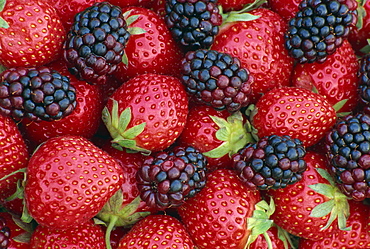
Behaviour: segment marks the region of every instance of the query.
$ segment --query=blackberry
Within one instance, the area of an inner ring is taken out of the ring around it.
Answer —
[[[24,118],[28,118],[34,121],[46,120],[47,121],[58,120],[70,114],[76,108],[76,97],[75,88],[70,83],[69,78],[54,70],[41,66],[43,67],[20,68],[11,68],[4,71],[0,76],[0,113],[10,116],[15,120],[19,121]]]
[[[181,44],[186,51],[199,49],[200,48],[208,48],[214,43],[214,37],[218,34],[220,26],[222,22],[222,17],[216,4],[217,0],[167,0],[165,6],[165,13],[166,11],[165,20],[167,25],[176,41]]]
[[[370,116],[362,113],[359,113],[355,115],[346,115],[343,119],[339,120],[329,133],[327,135],[325,140],[326,154],[329,161],[329,169],[341,191],[346,195],[358,201],[362,201],[366,198],[370,198]]]
[[[360,100],[364,105],[364,111],[368,114],[370,114],[370,54],[367,54],[362,57],[360,61],[359,76],[359,87],[358,85],[359,95]]]
[[[218,110],[222,110],[226,109],[230,112],[238,111],[239,109],[248,105],[250,101],[251,87],[251,78],[247,69],[241,67],[241,64],[239,59],[228,54],[206,49],[197,49],[199,50],[186,52],[187,53],[182,61],[182,80],[188,93],[193,96],[197,100],[213,107]]]
[[[304,158],[306,151],[299,139],[293,139],[286,135],[282,136],[274,135],[262,137],[257,143],[250,143],[236,153],[232,157],[233,163],[233,167],[236,171],[241,179],[250,187],[255,189],[256,188],[261,190],[285,188],[288,185],[293,184],[301,180],[303,172],[305,171],[307,166]]]
[[[357,22],[357,10],[356,12],[357,3],[353,0],[304,0],[300,3],[298,11],[294,17],[289,22],[288,29],[285,35],[285,45],[288,50],[290,55],[301,63],[324,62],[329,54],[333,54],[338,47],[342,45],[343,41],[348,35],[350,31],[350,27]]]
[[[6,219],[0,216],[0,249],[7,249],[10,243],[10,230],[8,226],[7,225]]]
[[[148,157],[140,168],[137,173],[137,183],[141,199],[145,201],[149,207],[161,210],[172,207],[177,207],[184,203],[187,199],[192,197],[204,187],[206,180],[206,166],[207,162],[204,156],[199,151],[192,147],[175,146],[172,150],[159,152],[152,156],[148,156]]]
[[[120,7],[111,4],[107,2],[99,2],[87,8],[83,11],[76,14],[73,24],[67,36],[64,52],[65,59],[68,63],[70,72],[80,79],[88,82],[92,84],[106,84],[106,76],[117,70],[117,65],[122,61],[122,57],[124,53],[124,49],[130,35],[127,29],[127,25]]]

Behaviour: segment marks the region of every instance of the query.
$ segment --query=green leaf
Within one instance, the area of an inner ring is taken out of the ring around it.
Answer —
[[[230,146],[228,142],[224,142],[218,147],[217,147],[214,149],[207,152],[204,152],[203,155],[204,155],[211,158],[219,158],[229,153],[230,149]]]
[[[129,123],[130,122],[132,117],[131,114],[131,108],[129,107],[127,107],[121,114],[119,118],[118,124],[117,125],[119,133],[121,134],[125,132]],[[117,101],[113,100],[117,103],[117,107],[118,109],[118,105]]]
[[[126,53],[123,53],[122,58],[122,63],[127,66],[128,66],[128,62],[129,64],[128,59],[128,58]]]
[[[316,168],[316,171],[318,171],[319,175],[325,179],[331,184],[329,185],[335,186],[335,183],[333,178],[329,173],[327,170],[320,168]]]
[[[146,124],[146,122],[144,122],[140,124],[132,127],[131,128],[126,130],[123,134],[121,135],[127,139],[133,139],[144,131]]]
[[[127,15],[127,17],[125,19],[127,26],[133,25],[131,24],[133,23],[138,19],[140,15]]]
[[[224,119],[216,116],[210,115],[209,116],[212,120],[218,127],[223,128],[229,126],[229,125],[227,121],[227,120]]]
[[[320,204],[313,208],[310,214],[311,217],[323,217],[327,215],[332,212],[335,205],[335,203],[334,199],[332,199],[328,201]]]
[[[5,28],[5,29],[9,28],[9,24],[1,17],[0,18],[0,28]]]
[[[333,109],[338,113],[341,108],[347,103],[348,99],[344,99],[340,101],[333,105]]]
[[[231,15],[226,18],[226,20],[224,20],[224,23],[229,23],[243,21],[250,21],[255,20],[261,17],[259,16],[254,15],[247,13],[241,13],[243,14],[235,15]]]
[[[130,34],[131,35],[136,35],[145,34],[147,31],[145,29],[138,27],[130,27],[129,26],[128,31]]]
[[[318,183],[317,184],[311,185],[309,185],[309,189],[310,188],[316,192],[328,197],[333,198],[334,196],[335,191],[335,187],[328,184]]]
[[[0,0],[0,12],[3,11],[4,8],[6,3],[6,0]]]
[[[219,130],[217,130],[216,134],[216,138],[221,141],[228,141],[230,131],[229,133],[229,130],[225,127],[220,128]]]

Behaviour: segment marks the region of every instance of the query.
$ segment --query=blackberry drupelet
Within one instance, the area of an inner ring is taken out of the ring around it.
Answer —
[[[141,199],[145,201],[149,207],[161,210],[172,207],[177,207],[184,203],[187,199],[192,197],[203,188],[206,182],[206,168],[207,162],[204,156],[199,151],[192,147],[188,147],[176,146],[170,150],[159,152],[154,155],[148,157],[140,168],[137,173],[137,183]]]
[[[0,249],[7,249],[10,243],[10,232],[11,232],[9,228],[6,223],[6,219],[0,216]]]
[[[350,27],[356,24],[357,20],[357,2],[354,0],[304,0],[299,4],[299,9],[295,16],[289,22],[288,30],[285,35],[285,43],[290,55],[300,63],[324,62],[329,54],[333,54],[338,47],[342,45],[343,41],[348,35],[350,31]]]
[[[187,92],[197,100],[213,107],[218,110],[222,110],[227,109],[230,113],[235,112],[248,105],[250,101],[251,87],[251,83],[252,79],[249,75],[247,69],[241,67],[239,59],[228,54],[212,50],[202,49],[197,49],[199,50],[187,52],[182,62],[182,79],[183,83],[186,87]]]
[[[165,9],[166,13],[165,18],[166,23],[170,30],[175,40],[180,44],[181,44],[186,51],[199,49],[200,48],[208,48],[214,43],[214,37],[219,33],[219,27],[222,23],[222,17],[216,4],[217,0],[166,0]]]
[[[338,121],[331,131],[327,134],[325,143],[326,151],[326,155],[329,162],[329,170],[337,184],[343,193],[357,201],[361,201],[366,198],[370,198],[370,116],[362,113],[354,115],[348,115]]]
[[[359,96],[360,100],[364,105],[364,111],[368,114],[370,114],[370,54],[367,54],[362,57],[360,61],[359,76],[359,85],[358,90],[359,88]]]
[[[286,136],[271,135],[263,137],[256,143],[250,143],[236,153],[232,156],[233,166],[239,176],[246,185],[252,188],[261,190],[285,188],[288,185],[293,184],[302,179],[302,175],[306,169],[307,166],[304,158],[306,151],[299,139],[293,139],[286,135]]]
[[[107,75],[113,73],[117,68],[117,64],[121,63],[125,47],[130,35],[127,29],[127,25],[120,7],[111,4],[107,2],[99,2],[79,13],[75,17],[74,22],[67,36],[64,51],[64,56],[69,66],[69,70],[80,79],[84,80],[92,84],[105,84]]]
[[[42,67],[22,68],[11,68],[4,71],[0,76],[0,113],[10,116],[16,121],[21,121],[24,117],[34,121],[46,120],[47,121],[58,120],[70,114],[76,108],[76,97],[75,88],[70,83],[69,78],[54,70],[48,68],[43,66]]]

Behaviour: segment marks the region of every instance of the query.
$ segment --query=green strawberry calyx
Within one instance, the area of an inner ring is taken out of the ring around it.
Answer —
[[[3,19],[4,18],[0,16],[0,28],[9,28],[9,24]],[[0,0],[0,13],[2,12],[5,6],[6,2],[6,0]]]
[[[141,200],[139,196],[134,199],[130,203],[124,204],[125,200],[122,190],[118,190],[109,200],[102,209],[97,215],[94,220],[96,224],[102,224],[107,226],[105,237],[107,249],[111,249],[110,240],[111,231],[112,231],[114,227],[123,227],[128,228],[130,227],[143,218],[150,214],[150,212],[138,212],[139,205]]]
[[[123,150],[124,147],[130,150],[141,152],[144,154],[150,154],[150,151],[144,148],[139,147],[136,143],[135,138],[144,131],[146,124],[145,122],[134,126],[128,129],[128,126],[132,118],[131,108],[127,107],[120,115],[118,109],[118,102],[112,98],[113,104],[111,113],[106,106],[102,112],[102,119],[108,130],[112,138],[112,146],[119,150]]]
[[[243,116],[240,111],[234,113],[225,119],[215,116],[211,115],[209,116],[213,121],[219,128],[216,132],[215,136],[219,140],[224,142],[220,146],[207,152],[202,153],[206,156],[212,158],[219,158],[227,154],[230,156],[234,154],[239,150],[244,147],[247,143],[254,142],[254,140],[250,132],[250,122],[244,122]]]
[[[285,249],[292,248],[293,246],[292,242],[288,233],[284,230],[275,224],[273,220],[269,219],[271,215],[275,212],[275,204],[271,196],[269,204],[266,200],[259,201],[255,206],[255,209],[251,217],[247,218],[247,227],[251,232],[248,238],[245,248],[250,248],[250,245],[257,239],[259,235],[263,235],[267,243],[269,249],[273,249],[272,241],[267,232],[272,226],[276,226],[278,230],[278,235],[279,239],[283,242]]]
[[[251,21],[259,18],[260,16],[253,15],[249,13],[250,11],[259,7],[263,4],[267,2],[266,0],[256,0],[253,2],[245,5],[241,10],[235,11],[223,12],[222,6],[220,5],[218,6],[220,15],[221,13],[222,18],[222,22],[221,26],[225,25],[225,24],[234,22],[243,21]]]
[[[329,200],[316,206],[316,207],[312,209],[310,216],[313,217],[323,217],[330,214],[327,224],[321,228],[321,232],[326,229],[337,219],[339,229],[347,231],[351,230],[351,227],[346,226],[347,219],[350,213],[348,201],[348,197],[343,194],[336,185],[330,174],[326,170],[319,168],[317,168],[318,173],[329,182],[329,184],[317,183],[318,184],[309,185],[310,188],[316,192],[321,194],[329,198]]]

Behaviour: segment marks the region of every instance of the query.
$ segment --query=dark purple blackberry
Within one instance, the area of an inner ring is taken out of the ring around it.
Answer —
[[[366,198],[370,198],[370,116],[360,113],[355,115],[348,115],[338,121],[331,131],[327,134],[325,143],[326,149],[326,155],[328,159],[330,171],[339,187],[344,194],[358,201],[362,201]]]
[[[105,84],[107,75],[111,74],[117,69],[117,65],[122,61],[122,57],[124,53],[124,49],[130,35],[127,29],[127,25],[122,13],[122,9],[107,2],[99,2],[79,13],[75,16],[74,23],[69,31],[65,45],[64,55],[69,66],[69,70],[80,79],[84,80],[92,84]]]
[[[76,97],[75,88],[71,86],[69,78],[57,72],[46,67],[39,67],[35,68],[11,68],[4,71],[0,76],[0,113],[10,116],[15,120],[19,121],[24,118],[28,118],[34,121],[46,120],[47,121],[58,120],[70,114],[76,108]]]
[[[222,22],[222,17],[216,4],[217,0],[166,0],[165,9],[166,13],[165,18],[166,23],[170,30],[175,40],[181,44],[186,51],[202,48],[208,48],[214,43],[214,37],[218,34],[220,26]]]
[[[343,44],[343,39],[347,37],[350,31],[350,26],[355,25],[357,21],[357,4],[355,0],[304,0],[299,4],[299,9],[295,16],[289,22],[288,30],[285,35],[285,43],[290,55],[300,63],[324,62],[329,54],[333,54],[339,46]]]
[[[293,139],[288,136],[271,135],[263,137],[256,143],[250,143],[236,153],[232,157],[233,163],[233,167],[236,171],[241,179],[250,187],[262,190],[284,188],[288,185],[296,183],[302,179],[302,175],[306,169],[307,166],[304,158],[306,151],[299,139]]]
[[[10,230],[6,223],[6,219],[0,216],[0,249],[7,249],[10,243],[9,244],[10,234]]]
[[[192,197],[203,188],[206,182],[206,166],[207,162],[204,156],[198,151],[192,147],[186,147],[178,146],[168,151],[159,152],[154,155],[148,157],[140,168],[137,173],[137,183],[141,199],[145,201],[149,207],[161,210],[172,207],[177,207],[184,203],[187,199]]]
[[[211,106],[218,110],[222,110],[226,109],[230,112],[238,111],[239,109],[248,105],[250,101],[251,87],[251,78],[247,69],[241,67],[239,59],[228,54],[219,52],[212,50],[201,49],[194,51],[189,51],[186,55],[182,62],[182,79],[187,91],[199,101]]]
[[[358,86],[360,100],[364,105],[364,111],[368,114],[370,114],[370,54],[366,54],[366,55],[362,57],[360,61],[359,76],[359,88]]]

